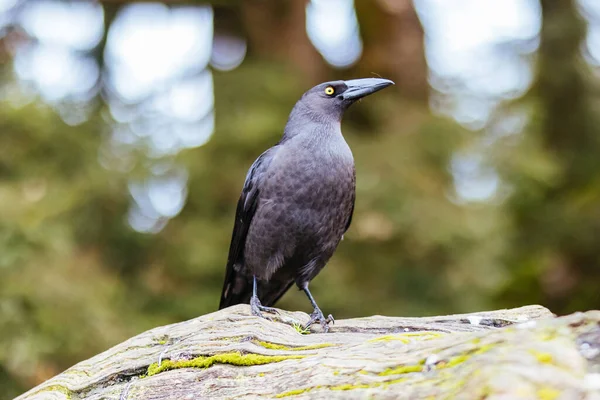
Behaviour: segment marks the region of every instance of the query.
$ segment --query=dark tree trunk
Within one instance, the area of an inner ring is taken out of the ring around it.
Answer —
[[[428,78],[428,70],[425,58],[424,45],[424,31],[413,4],[412,0],[365,0],[356,2],[357,13],[362,37],[364,44],[364,53],[358,67],[360,74],[365,76],[376,74],[389,78],[395,81],[399,92],[408,99],[427,102],[429,90]]]

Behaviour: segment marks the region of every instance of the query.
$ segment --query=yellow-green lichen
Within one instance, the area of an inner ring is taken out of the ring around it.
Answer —
[[[443,336],[445,335],[439,332],[427,331],[416,331],[414,332],[408,332],[401,334],[408,337],[415,337],[430,336],[438,338]]]
[[[359,383],[351,384],[344,384],[329,386],[318,386],[292,390],[278,394],[274,397],[279,398],[294,396],[306,393],[313,390],[323,388],[330,390],[340,391],[344,391],[360,389],[367,389],[376,388],[381,386],[386,387],[390,385],[406,381],[406,377],[392,380],[381,382]]]
[[[470,358],[468,355],[460,355],[451,358],[442,366],[447,367],[453,367],[464,362]]]
[[[200,356],[190,360],[177,360],[179,361],[166,360],[162,361],[160,367],[157,362],[152,364],[148,367],[147,376],[152,376],[165,371],[170,370],[184,368],[207,368],[216,363],[240,366],[247,366],[260,365],[283,361],[289,359],[298,359],[305,356],[269,356],[254,354],[243,354],[235,352],[233,353],[225,353],[208,356]]]
[[[477,398],[481,399],[485,399],[491,396],[493,392],[493,391],[492,387],[488,384],[485,384],[480,390],[479,397]]]
[[[531,350],[529,351],[538,361],[539,362],[545,364],[549,364],[553,363],[553,358],[552,354],[544,352],[540,352],[535,350]]]
[[[60,385],[50,385],[52,386],[45,387],[42,389],[33,394],[37,394],[45,392],[59,392],[65,395],[66,399],[70,400],[72,397],[72,391],[64,386]]]
[[[436,364],[435,368],[438,369],[451,368],[465,362],[474,355],[482,354],[490,350],[493,346],[489,344],[467,352],[465,354],[461,354],[442,361]],[[422,372],[425,361],[421,359],[418,365],[405,365],[387,369],[379,373],[380,376],[397,375],[416,372]]]
[[[313,388],[308,387],[310,388],[298,389],[292,390],[278,394],[274,397],[278,398],[281,398],[298,395],[305,393],[313,389]]]
[[[340,384],[342,385],[332,386],[328,388],[331,390],[346,390],[363,389],[367,389],[373,387],[368,384]]]
[[[231,336],[227,337],[224,337],[219,339],[228,342],[239,342],[243,340],[247,340],[248,337],[246,336]]]
[[[383,376],[396,375],[417,372],[422,372],[424,366],[420,365],[407,365],[405,366],[400,366],[393,368],[389,368],[383,371],[378,374],[379,376]]]
[[[455,399],[462,389],[466,383],[466,379],[457,379],[454,375],[452,378],[446,377],[439,385],[445,395],[444,399]]]
[[[485,353],[495,347],[496,344],[499,344],[497,343],[491,343],[489,344],[488,344],[481,346],[473,352],[473,355],[477,355]]]
[[[493,343],[470,349],[463,354],[459,354],[437,364],[435,368],[440,369],[452,368],[467,361],[473,356],[487,352],[494,347],[496,343]],[[366,389],[381,387],[386,387],[390,385],[406,381],[411,378],[407,376],[381,382],[358,383],[350,384],[342,384],[331,386],[324,386],[324,388],[331,390],[343,390]],[[423,372],[426,360],[422,359],[417,364],[405,365],[389,368],[377,374],[379,376],[385,376],[402,375],[414,373]],[[452,373],[448,372],[448,377],[444,379],[447,386],[445,390],[450,393],[457,393],[465,385],[466,381],[454,378],[450,379]],[[293,396],[306,393],[318,387],[307,387],[309,388],[296,389],[281,393],[275,396],[279,398]],[[359,374],[368,374],[369,372],[360,369]],[[339,371],[335,370],[333,374],[338,375]],[[554,400],[551,398],[545,398],[542,400]],[[400,335],[396,335],[394,341],[399,339],[395,339]],[[439,335],[435,332],[434,335]]]
[[[459,354],[437,364],[435,368],[441,370],[459,365],[467,361],[473,356],[485,353],[494,347],[498,343],[493,343],[470,349],[463,354]],[[390,385],[406,381],[411,378],[407,376],[381,382],[377,382],[346,384],[330,386],[323,387],[330,390],[343,390],[366,389],[381,387],[386,387]],[[402,375],[423,372],[426,360],[422,359],[416,364],[405,365],[389,368],[377,374],[379,376],[387,376]],[[457,393],[466,384],[465,380],[456,379],[455,377],[451,378],[452,374],[447,372],[448,376],[444,380],[446,385],[445,390],[449,393]],[[315,389],[317,387],[310,387],[306,388],[292,390],[278,394],[276,397],[279,398],[303,394]],[[360,369],[359,374],[368,374],[369,372]],[[393,340],[398,340],[399,335],[395,335]],[[339,371],[335,370],[333,374],[338,375]],[[433,336],[441,336],[441,334],[434,333]],[[549,397],[542,400],[554,400]],[[478,340],[472,344],[479,344]],[[412,333],[415,337],[416,332]],[[381,340],[383,338],[375,338]]]
[[[288,351],[294,351],[311,350],[330,347],[335,345],[330,343],[324,343],[312,345],[301,346],[293,347],[274,343],[262,341],[254,341],[254,343],[268,349]]]
[[[473,356],[482,354],[490,350],[493,346],[492,344],[488,344],[480,347],[475,350],[471,350],[463,354],[452,357],[446,361],[441,362],[435,367],[438,369],[446,368],[450,368],[463,363],[469,359]]]
[[[397,341],[401,341],[402,343],[407,344],[411,342],[411,338],[418,338],[421,340],[430,340],[442,337],[444,335],[438,332],[424,331],[417,332],[408,332],[400,334],[392,335],[386,335],[374,338],[369,340],[370,343],[377,342]]]
[[[400,335],[384,335],[386,336],[382,336],[367,340],[370,343],[382,342],[395,341],[399,341],[405,344],[406,344],[410,343],[410,339],[402,336]]]
[[[548,329],[541,332],[537,333],[537,338],[542,341],[551,341],[557,338],[559,335],[557,331],[552,329]]]
[[[537,398],[540,400],[553,400],[559,397],[561,393],[557,390],[552,388],[542,388],[537,390]]]
[[[169,341],[169,336],[165,334],[158,337],[156,337],[152,340],[156,341],[154,342],[160,345],[164,345],[168,343]]]
[[[390,385],[406,381],[408,379],[406,378],[400,378],[392,380],[381,382],[380,384],[384,386],[382,387],[386,387]],[[379,386],[379,383],[378,384],[375,386]]]

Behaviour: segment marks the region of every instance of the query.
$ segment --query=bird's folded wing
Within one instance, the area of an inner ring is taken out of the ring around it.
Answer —
[[[234,268],[235,264],[243,262],[243,253],[249,228],[257,206],[259,197],[261,184],[267,169],[273,157],[277,150],[278,146],[274,146],[263,153],[253,164],[249,170],[237,206],[236,214],[226,269],[226,274],[219,307],[221,309],[245,301],[245,297],[248,297],[246,292],[252,288],[243,287],[252,284],[246,276],[240,276],[239,272]]]
[[[355,192],[353,192],[352,196],[351,209],[349,215],[344,231],[344,233],[348,230],[351,224],[354,210],[355,206]]]

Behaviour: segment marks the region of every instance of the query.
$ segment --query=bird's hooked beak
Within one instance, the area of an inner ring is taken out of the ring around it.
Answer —
[[[376,92],[385,88],[391,85],[395,85],[393,81],[387,79],[373,78],[365,78],[361,79],[357,79],[344,81],[348,88],[340,96],[345,100],[356,100]]]

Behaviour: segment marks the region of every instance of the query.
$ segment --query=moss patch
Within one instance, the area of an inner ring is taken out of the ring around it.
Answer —
[[[324,343],[312,345],[302,346],[293,347],[269,342],[261,341],[254,341],[254,343],[268,349],[287,351],[295,351],[310,350],[331,347],[335,344],[328,343]]]
[[[260,365],[283,361],[289,359],[298,359],[305,356],[269,356],[253,354],[243,354],[237,352],[233,353],[226,353],[209,356],[200,356],[190,360],[181,360],[177,361],[167,360],[163,361],[160,366],[155,362],[148,367],[147,376],[152,376],[165,371],[170,370],[184,368],[207,368],[216,363],[240,366],[247,366]]]

